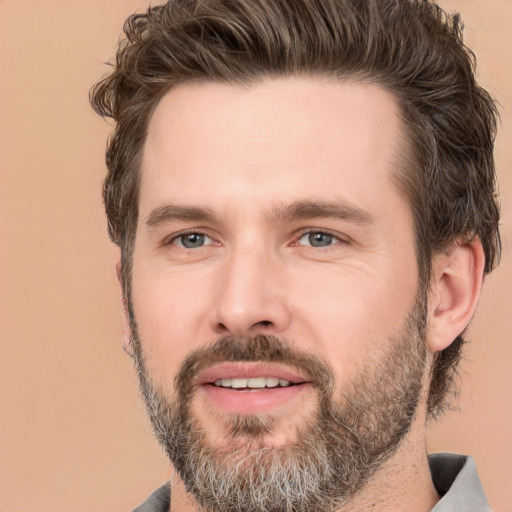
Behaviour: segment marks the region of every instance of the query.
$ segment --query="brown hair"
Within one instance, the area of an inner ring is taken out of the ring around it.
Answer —
[[[495,105],[489,94],[476,83],[474,75],[475,58],[462,41],[462,25],[458,15],[448,15],[430,0],[172,0],[164,4],[149,8],[146,14],[134,14],[127,19],[113,71],[91,89],[91,104],[100,115],[112,118],[117,124],[108,145],[106,160],[108,171],[103,191],[110,236],[122,249],[123,284],[129,300],[131,264],[138,214],[139,166],[149,120],[157,103],[172,86],[183,82],[214,81],[249,84],[266,77],[298,75],[316,75],[376,83],[392,92],[399,101],[413,154],[396,179],[409,198],[415,220],[416,242],[421,284],[425,287],[429,284],[432,255],[459,241],[481,240],[486,257],[485,272],[490,272],[498,260],[500,251],[499,220],[493,152],[497,114]],[[438,354],[433,370],[428,408],[432,415],[440,412],[457,370],[463,339],[460,335],[448,348]]]

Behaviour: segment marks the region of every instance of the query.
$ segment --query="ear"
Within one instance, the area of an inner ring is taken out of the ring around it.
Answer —
[[[121,262],[117,260],[115,267],[117,279],[120,287],[121,293],[122,321],[122,336],[123,342],[122,346],[124,351],[133,358],[133,353],[131,341],[131,337],[132,333],[129,320],[129,316],[126,297],[125,297],[122,285],[122,281]]]
[[[474,314],[482,288],[485,259],[482,244],[478,238],[472,241],[456,243],[447,253],[441,253],[434,258],[433,267],[433,277],[429,297],[429,338],[428,342],[430,350],[433,353],[443,350],[451,344],[466,328]]]

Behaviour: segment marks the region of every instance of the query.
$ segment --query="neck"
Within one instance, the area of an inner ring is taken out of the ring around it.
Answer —
[[[381,466],[361,491],[345,506],[337,510],[337,512],[359,512],[371,510],[377,510],[381,512],[407,512],[413,510],[417,512],[429,512],[439,500],[439,496],[433,484],[429,467],[424,438],[415,443],[409,436],[402,443],[396,453]]]

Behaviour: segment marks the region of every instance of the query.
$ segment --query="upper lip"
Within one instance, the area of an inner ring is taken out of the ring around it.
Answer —
[[[309,382],[309,379],[287,366],[280,364],[257,362],[226,362],[217,364],[202,371],[195,377],[197,385],[210,384],[220,379],[247,378],[267,377],[268,378],[272,377],[286,380],[292,383],[297,384]]]

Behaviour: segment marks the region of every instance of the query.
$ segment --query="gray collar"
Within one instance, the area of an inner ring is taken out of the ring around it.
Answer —
[[[429,463],[434,484],[438,492],[443,497],[430,512],[492,512],[476,470],[475,462],[471,457],[447,453],[437,453],[429,456]]]

